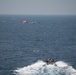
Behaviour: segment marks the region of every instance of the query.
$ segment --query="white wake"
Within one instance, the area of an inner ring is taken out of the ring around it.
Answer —
[[[31,65],[23,67],[24,68],[20,68],[16,70],[14,70],[14,73],[17,75],[76,75],[76,70],[71,66],[70,66],[66,63],[62,61],[58,61],[53,64],[51,64],[47,65],[46,63],[42,61],[39,61]]]

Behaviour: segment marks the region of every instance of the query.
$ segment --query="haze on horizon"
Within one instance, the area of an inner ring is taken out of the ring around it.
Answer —
[[[11,14],[20,15],[18,14],[23,15],[76,15],[76,0],[0,0],[0,14]]]

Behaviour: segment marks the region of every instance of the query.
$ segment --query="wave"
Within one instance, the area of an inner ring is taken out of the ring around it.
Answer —
[[[51,64],[47,65],[45,62],[41,61],[37,61],[37,62],[31,65],[23,67],[24,68],[19,68],[16,70],[14,70],[14,74],[19,75],[76,75],[76,71],[73,67],[62,61],[58,61],[53,64]]]

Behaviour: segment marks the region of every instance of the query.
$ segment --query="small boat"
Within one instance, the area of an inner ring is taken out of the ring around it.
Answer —
[[[23,20],[22,23],[25,24],[35,24],[37,22],[31,22],[27,20]]]
[[[30,23],[26,20],[23,20],[22,23],[27,24],[25,23]]]
[[[55,62],[54,59],[50,58],[48,58],[48,59],[44,61],[48,64],[53,64]]]

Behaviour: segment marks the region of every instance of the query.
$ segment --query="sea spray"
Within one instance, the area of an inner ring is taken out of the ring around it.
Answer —
[[[46,63],[42,61],[39,61],[31,65],[26,66],[22,68],[18,68],[17,70],[14,70],[14,73],[17,75],[76,75],[76,70],[71,66],[70,66],[66,63],[62,61],[58,61],[53,64],[51,64],[47,65]]]

